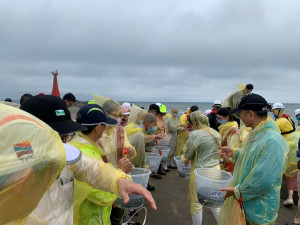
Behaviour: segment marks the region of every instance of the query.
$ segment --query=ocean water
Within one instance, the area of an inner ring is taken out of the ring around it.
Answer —
[[[178,118],[189,108],[193,105],[197,105],[198,106],[200,111],[204,114],[205,110],[213,108],[212,107],[212,103],[208,102],[160,102],[165,105],[166,105],[168,113],[169,112],[171,112],[172,108],[176,107],[177,109],[178,107]],[[297,127],[298,123],[296,120],[294,112],[295,110],[300,108],[300,102],[299,104],[291,103],[283,103],[283,104],[285,107],[285,113],[290,115],[294,122]],[[153,104],[153,102],[129,102],[138,106],[143,107],[146,109],[147,109],[150,104]],[[271,112],[269,115],[273,118],[274,118]]]

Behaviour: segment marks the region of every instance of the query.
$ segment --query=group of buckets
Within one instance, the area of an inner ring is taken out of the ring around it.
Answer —
[[[198,199],[199,203],[205,206],[215,208],[221,207],[224,201],[224,192],[220,191],[220,188],[225,188],[229,186],[232,176],[230,173],[218,169],[210,168],[198,168],[193,171],[196,177]],[[153,153],[146,152],[146,163],[149,167],[149,169],[141,168],[133,168],[129,174],[132,178],[132,182],[140,184],[146,189],[148,183],[151,172],[155,174],[158,170],[160,163],[166,163],[170,149],[170,148],[165,145],[158,145],[154,147]],[[130,202],[125,205],[123,199],[119,198],[118,197],[116,203],[119,208],[128,209],[136,209],[141,208],[144,204],[144,197],[140,195],[130,194]],[[191,165],[185,166],[180,156],[176,156],[178,157],[174,157],[177,167],[180,176],[184,178],[188,179],[190,175]],[[159,144],[169,144],[169,140],[165,140]]]

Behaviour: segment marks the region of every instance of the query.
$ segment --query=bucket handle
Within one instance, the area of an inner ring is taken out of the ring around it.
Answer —
[[[131,220],[140,210],[144,209],[145,211],[145,217],[143,223],[143,225],[145,225],[146,220],[147,216],[147,208],[145,207],[143,207],[139,209],[130,217],[130,219],[125,222],[127,223],[121,223],[123,224],[127,224],[130,222],[128,221],[132,221]]]
[[[218,152],[215,152],[211,153],[202,159],[200,163],[201,164],[207,160],[207,158],[208,158],[213,155],[216,155],[217,153],[217,157],[219,155]]]

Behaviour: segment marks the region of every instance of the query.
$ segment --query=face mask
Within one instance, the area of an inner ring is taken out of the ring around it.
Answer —
[[[296,118],[299,122],[300,119],[300,116],[296,116]]]
[[[156,127],[154,126],[152,126],[152,128],[147,130],[148,135],[150,133],[154,133]]]
[[[217,123],[224,124],[227,122],[226,119],[221,119],[223,120],[216,120],[219,122]]]
[[[119,126],[121,122],[121,118],[118,118],[117,121],[117,126]]]
[[[171,114],[175,119],[177,117],[177,113],[171,113]]]
[[[140,125],[144,124],[143,123],[143,120],[140,120]]]
[[[274,115],[273,113],[274,118],[278,118],[278,115],[274,113]]]

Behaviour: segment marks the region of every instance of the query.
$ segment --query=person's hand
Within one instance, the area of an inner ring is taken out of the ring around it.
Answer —
[[[146,200],[150,203],[151,207],[155,210],[157,209],[155,201],[152,196],[150,192],[145,189],[142,185],[134,183],[132,181],[122,178],[118,179],[119,191],[120,196],[124,201],[125,204],[128,204],[130,200],[129,195],[131,194],[135,194],[144,196]]]
[[[163,135],[161,134],[157,134],[156,136],[155,134],[155,139],[163,139]]]
[[[127,158],[124,157],[120,159],[118,163],[118,166],[123,172],[128,173],[132,170],[132,164],[128,158]]]
[[[187,126],[184,124],[180,124],[180,128],[181,127],[185,128]]]
[[[221,157],[225,159],[226,159],[232,156],[233,156],[233,150],[230,148],[226,146],[220,146],[219,149],[219,155],[223,156]]]
[[[129,147],[127,148],[128,150],[128,155],[129,157],[133,157],[135,153],[134,149],[132,148],[134,147]]]
[[[234,195],[234,187],[229,187],[227,188],[223,188],[219,190],[222,191],[226,191],[225,195],[224,196],[224,200],[225,200],[229,197]]]

